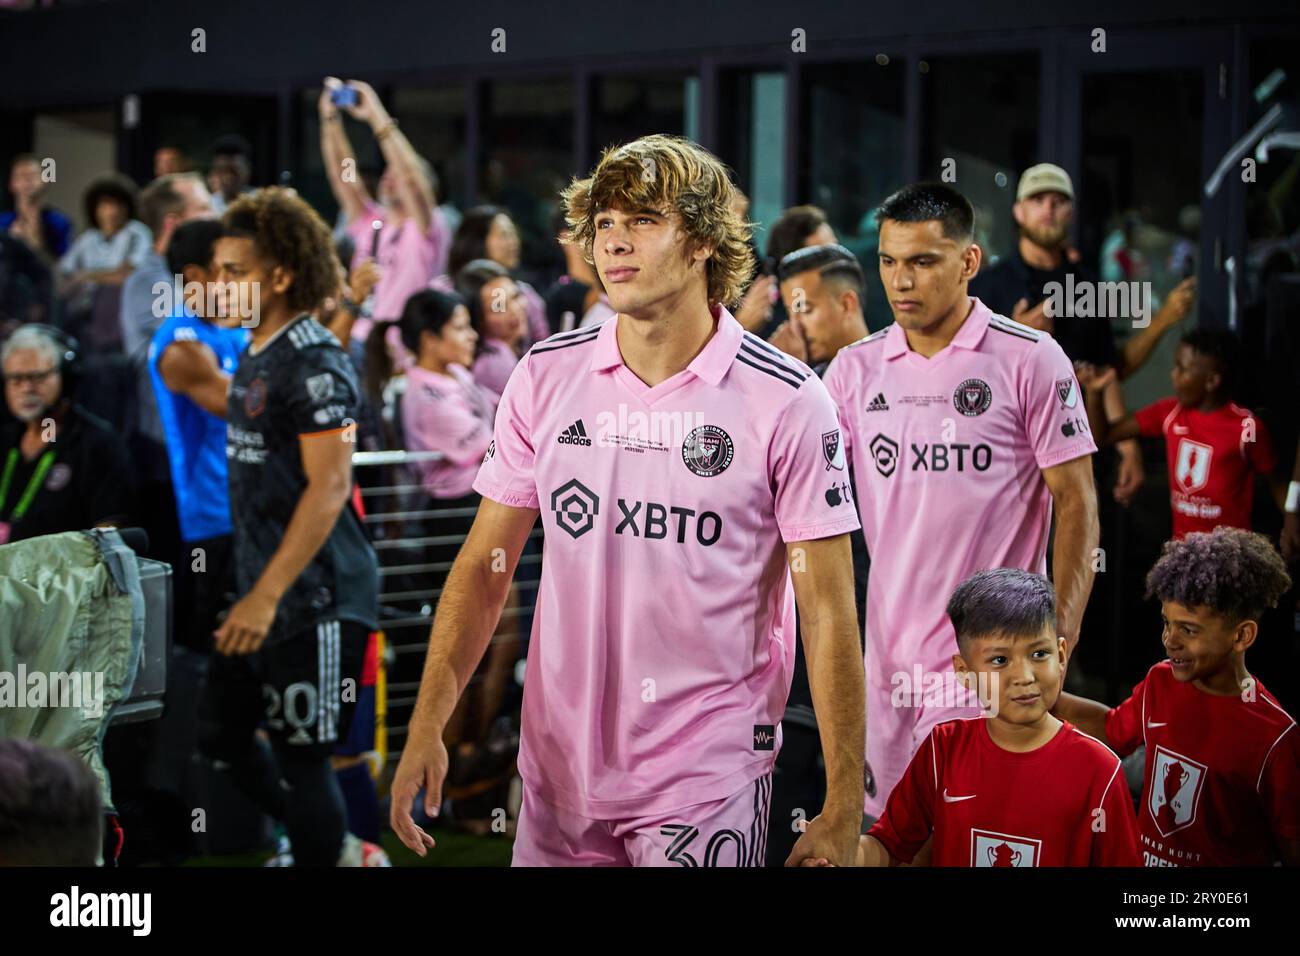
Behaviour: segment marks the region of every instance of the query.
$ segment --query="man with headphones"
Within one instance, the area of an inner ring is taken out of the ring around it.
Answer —
[[[73,402],[78,351],[76,341],[51,326],[32,324],[20,326],[0,347],[6,403],[15,420],[0,428],[0,543],[97,526],[123,525],[131,511],[132,491],[126,449],[108,424]]]

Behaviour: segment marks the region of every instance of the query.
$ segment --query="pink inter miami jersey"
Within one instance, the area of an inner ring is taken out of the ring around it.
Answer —
[[[617,316],[598,326],[555,335],[530,349],[506,385],[475,491],[507,506],[539,509],[545,530],[545,552],[525,678],[519,767],[526,782],[544,801],[592,819],[620,819],[726,798],[772,769],[779,742],[779,725],[791,682],[796,636],[794,599],[785,543],[834,536],[857,529],[835,408],[812,371],[744,330],[726,309],[715,308],[716,331],[687,369],[651,389],[624,365],[617,341]]]
[[[1119,758],[1103,744],[1064,721],[1054,737],[1038,749],[1018,754],[999,747],[989,736],[986,717],[953,720],[936,726],[921,746],[869,834],[879,840],[894,858],[909,863],[933,833],[932,865],[960,867],[1137,866],[1137,823]]]
[[[1300,735],[1294,720],[1258,680],[1241,695],[1215,696],[1176,679],[1168,660],[1153,666],[1128,699],[1108,713],[1105,728],[1107,740],[1122,755],[1145,743],[1145,771],[1139,816],[1142,857],[1147,866],[1272,866],[1281,841],[1300,839]]]
[[[1096,451],[1071,363],[1051,336],[994,314],[976,298],[971,312],[948,347],[928,359],[910,350],[903,330],[897,323],[840,351],[823,379],[835,401],[854,466],[862,526],[872,560],[867,597],[867,667],[869,679],[889,686],[889,674],[912,672],[914,666],[947,674],[956,639],[945,608],[958,583],[979,569],[1014,567],[1045,574],[1052,497],[1039,471]]]

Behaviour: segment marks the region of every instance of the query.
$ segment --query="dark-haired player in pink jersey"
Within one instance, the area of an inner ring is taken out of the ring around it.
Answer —
[[[562,195],[574,239],[592,259],[617,315],[598,325],[550,337],[527,352],[507,383],[475,488],[484,500],[441,596],[411,732],[392,787],[392,829],[421,855],[434,841],[411,821],[410,808],[422,786],[428,812],[436,811],[448,762],[441,730],[490,638],[522,546],[540,512],[545,529],[545,553],[525,682],[519,767],[525,787],[514,850],[515,865],[762,865],[772,773],[793,666],[797,604],[827,767],[827,801],[793,848],[791,865],[813,856],[849,865],[855,857],[863,794],[863,674],[857,638],[848,532],[857,528],[835,408],[812,370],[743,330],[728,309],[753,271],[747,226],[734,210],[728,172],[711,154],[684,138],[655,135],[606,151],[591,177],[573,182]]]
[[[988,708],[988,715],[944,722],[930,732],[889,797],[883,814],[860,841],[860,865],[889,866],[911,863],[928,841],[932,840],[931,865],[961,867],[1137,866],[1137,823],[1119,757],[1100,742],[1049,712],[1060,691],[1065,662],[1064,639],[1057,635],[1053,587],[1044,577],[1018,569],[1000,568],[978,572],[956,587],[946,610],[955,631],[957,652],[951,659],[957,674],[965,675]]]
[[[892,194],[878,208],[880,277],[891,304],[896,324],[839,351],[823,379],[837,406],[854,467],[863,531],[872,560],[868,583],[865,646],[868,709],[867,758],[876,786],[868,791],[866,814],[878,817],[893,786],[935,724],[979,711],[921,695],[915,681],[947,676],[954,635],[943,603],[961,581],[980,569],[1006,567],[1044,573],[1053,508],[1056,518],[1052,574],[1057,600],[1057,621],[1071,652],[1094,579],[1092,557],[1100,535],[1090,457],[1096,450],[1071,362],[1052,337],[993,313],[966,290],[983,256],[973,237],[973,210],[964,196],[943,184],[916,184]]]
[[[1276,605],[1291,583],[1280,554],[1263,535],[1220,526],[1212,532],[1193,532],[1169,542],[1147,578],[1147,596],[1161,601],[1165,660],[1153,666],[1128,699],[1115,708],[1067,694],[1061,695],[1054,712],[1103,740],[1125,756],[1145,744],[1145,772],[1139,817],[1141,854],[1147,866],[1241,866],[1300,865],[1300,734],[1293,719],[1245,666],[1244,654],[1256,641],[1263,612]]]

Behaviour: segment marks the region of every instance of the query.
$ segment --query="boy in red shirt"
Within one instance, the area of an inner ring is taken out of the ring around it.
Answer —
[[[1300,736],[1295,722],[1245,666],[1244,653],[1257,639],[1259,618],[1291,585],[1277,549],[1262,535],[1238,529],[1221,528],[1169,542],[1147,578],[1147,596],[1161,600],[1166,660],[1154,665],[1129,699],[1115,708],[1063,693],[1053,712],[1101,739],[1123,755],[1146,745],[1144,781],[1139,819],[1141,852],[1147,866],[1269,866],[1279,859],[1290,866],[1300,863]]]
[[[1056,634],[1055,592],[1047,578],[1023,570],[1002,568],[977,572],[957,587],[946,609],[957,634],[958,652],[951,660],[964,685],[978,688],[989,716],[955,719],[935,726],[888,798],[883,815],[860,840],[858,865],[891,866],[909,863],[932,838],[931,866],[997,867],[1138,865],[1135,816],[1118,757],[1103,744],[1049,713],[1059,693],[1065,660],[1065,640]]]
[[[1236,338],[1227,331],[1198,329],[1182,336],[1171,374],[1174,397],[1162,399],[1107,427],[1104,414],[1094,416],[1098,425],[1098,446],[1132,438],[1164,435],[1166,441],[1174,538],[1180,538],[1193,531],[1209,531],[1220,525],[1249,529],[1256,475],[1267,477],[1279,507],[1283,507],[1286,485],[1272,476],[1276,461],[1267,427],[1251,411],[1229,401],[1231,378],[1236,366]],[[1114,373],[1099,374],[1087,365],[1078,371],[1079,382],[1091,393],[1098,396]]]

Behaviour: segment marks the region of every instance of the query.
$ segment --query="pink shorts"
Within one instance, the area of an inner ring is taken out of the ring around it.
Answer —
[[[979,716],[982,712],[978,707],[951,707],[926,704],[922,694],[920,706],[913,699],[905,696],[898,707],[894,702],[896,687],[887,676],[875,680],[869,668],[867,674],[867,710],[866,759],[874,777],[875,796],[868,792],[865,797],[864,814],[876,819],[882,815],[888,795],[901,779],[916,752],[935,726],[951,719]]]
[[[728,798],[651,816],[617,820],[592,820],[547,803],[525,784],[511,866],[617,866],[760,867],[764,865],[772,780],[770,771]]]

